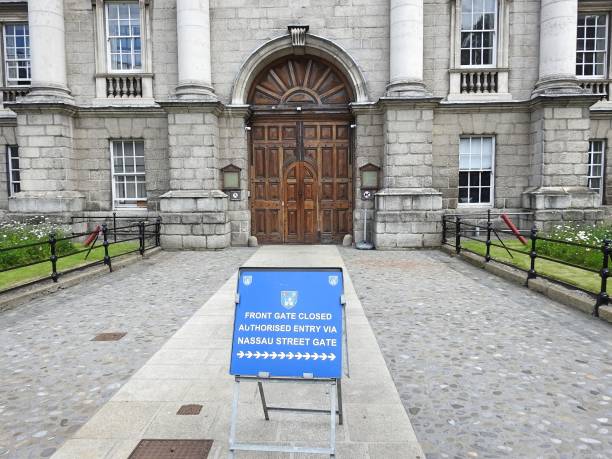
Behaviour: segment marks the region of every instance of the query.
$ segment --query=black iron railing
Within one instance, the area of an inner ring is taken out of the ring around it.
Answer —
[[[493,261],[517,269],[526,273],[526,284],[532,279],[539,277],[583,292],[596,297],[592,314],[598,318],[600,306],[609,304],[609,296],[607,292],[607,280],[610,275],[609,266],[610,256],[612,252],[612,241],[606,238],[600,246],[585,244],[541,236],[538,229],[534,226],[529,230],[517,230],[517,234],[527,238],[529,251],[519,250],[506,244],[500,235],[512,234],[511,230],[494,228],[491,212],[488,212],[485,226],[471,223],[465,220],[474,221],[474,215],[448,215],[443,217],[442,226],[442,245],[452,246],[458,255],[463,251],[482,256],[487,263]],[[557,264],[589,272],[599,276],[601,282],[598,294],[577,285],[568,283],[560,279],[550,277],[536,270],[536,263],[538,259],[545,260]],[[601,252],[601,269],[596,269],[576,263],[552,257],[538,251],[538,241],[569,246]],[[529,256],[529,269],[525,269],[518,265],[494,257],[491,250],[492,247],[503,249],[512,257],[512,253]],[[485,244],[485,255],[461,245],[464,239],[470,240]],[[485,239],[478,235],[482,233],[485,235]]]
[[[42,264],[49,264],[49,275],[31,280],[0,290],[3,293],[35,284],[50,279],[57,283],[60,277],[67,274],[99,265],[106,265],[111,273],[113,271],[112,260],[134,253],[144,255],[146,251],[160,246],[161,218],[157,217],[154,221],[142,221],[121,226],[114,226],[111,230],[106,223],[97,226],[91,231],[75,233],[69,236],[59,237],[55,234],[50,234],[47,239],[41,241],[8,247],[0,248],[0,254],[4,255],[8,253],[22,250],[39,248],[41,253],[45,255],[31,261],[20,263],[0,269],[0,274]],[[63,270],[58,269],[58,261],[79,254],[85,254],[84,259],[86,261],[92,250],[103,248],[104,254],[102,259],[82,264]],[[121,243],[127,250],[111,255],[111,247]],[[71,242],[70,246],[71,250],[58,251],[58,245],[66,241]],[[133,242],[133,248],[128,244],[129,242]],[[80,244],[74,247],[75,242]],[[80,243],[85,239],[85,244]]]

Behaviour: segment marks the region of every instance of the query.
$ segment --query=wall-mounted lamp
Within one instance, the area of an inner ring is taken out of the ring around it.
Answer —
[[[361,188],[361,196],[363,200],[370,200],[374,198],[374,192],[379,189],[380,168],[373,164],[369,163],[361,167],[360,166]]]
[[[249,126],[245,126],[244,129],[246,131],[251,131],[252,128]]]
[[[241,198],[240,182],[240,178],[241,168],[231,164],[221,169],[222,177],[222,187],[225,192],[229,195],[231,201],[239,201]]]
[[[351,124],[350,127],[352,129],[354,129],[358,126],[355,124]]]

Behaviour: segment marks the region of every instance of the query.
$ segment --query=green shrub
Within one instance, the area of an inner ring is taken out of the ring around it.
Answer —
[[[5,222],[0,222],[0,269],[5,269],[37,261],[49,260],[50,254],[50,244],[45,244],[13,250],[4,251],[1,249],[20,246],[32,243],[39,242],[48,241],[50,234],[55,233],[57,240],[69,235],[70,231],[65,228],[54,224],[43,218],[38,219],[34,219],[24,222],[11,221]],[[58,256],[67,254],[75,250],[75,246],[71,240],[57,241],[56,249]]]
[[[559,225],[555,227],[553,231],[542,234],[543,237],[598,247],[597,249],[593,248],[576,247],[571,245],[539,240],[537,242],[537,253],[556,259],[566,261],[574,264],[595,269],[601,269],[603,256],[600,248],[605,238],[612,239],[612,226],[608,224],[596,225]]]

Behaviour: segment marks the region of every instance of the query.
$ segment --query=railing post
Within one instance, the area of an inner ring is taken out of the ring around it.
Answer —
[[[108,228],[106,224],[103,224],[102,227],[103,238],[104,256],[104,264],[108,266],[109,267],[109,271],[112,272],[112,269],[111,258],[109,254]]]
[[[607,279],[609,276],[609,268],[610,246],[611,241],[609,239],[605,239],[603,243],[602,250],[603,257],[602,264],[602,268],[600,272],[601,280],[601,285],[599,295],[598,293],[596,304],[593,311],[592,315],[599,318],[599,308],[601,305],[605,305],[609,304],[609,296],[607,292]]]
[[[536,279],[537,275],[535,268],[535,263],[537,256],[536,245],[538,229],[534,226],[531,230],[530,237],[531,241],[530,262],[530,268],[528,272],[528,279]]]
[[[48,242],[50,246],[50,260],[52,267],[52,272],[51,277],[54,283],[58,281],[57,264],[58,257],[57,256],[57,248],[56,246],[57,242],[55,233],[51,233],[49,236],[49,240]]]
[[[140,242],[139,251],[142,257],[143,256],[145,251],[145,224],[142,220],[138,225],[139,231],[139,244]]]
[[[490,217],[490,211],[488,211],[487,229],[486,242],[486,248],[485,261],[488,262],[492,259],[490,253],[492,241],[491,242],[492,224]]]
[[[114,240],[115,244],[117,242],[116,221],[116,212],[113,212],[113,226]]]
[[[155,232],[155,243],[156,247],[158,247],[162,244],[160,243],[161,223],[161,217],[158,216],[156,219]]]
[[[460,255],[461,249],[461,217],[457,216],[455,222],[456,226],[455,245],[456,253]]]
[[[447,231],[446,216],[443,215],[442,218],[442,245],[446,244],[447,240]]]

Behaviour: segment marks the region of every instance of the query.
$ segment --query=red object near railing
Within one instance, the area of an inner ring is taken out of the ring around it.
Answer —
[[[506,214],[501,214],[501,218],[508,227],[517,238],[523,245],[527,245],[528,243],[525,237],[521,235],[518,229],[517,228]]]
[[[90,234],[84,242],[85,247],[86,246],[89,246],[97,237],[98,235],[101,231],[101,229],[99,225],[97,225],[93,232]]]

